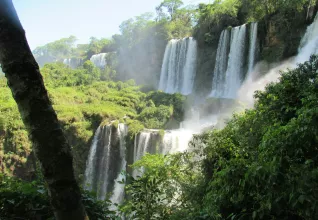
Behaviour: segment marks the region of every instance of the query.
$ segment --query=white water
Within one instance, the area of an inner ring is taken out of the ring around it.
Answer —
[[[95,134],[90,151],[88,158],[87,163],[85,174],[85,181],[84,185],[86,190],[95,191],[99,200],[105,200],[107,194],[112,193],[111,200],[115,203],[119,203],[122,201],[124,193],[124,185],[117,182],[124,178],[124,176],[120,174],[122,170],[126,170],[126,157],[125,152],[126,150],[125,137],[127,134],[127,126],[123,124],[118,124],[117,132],[113,134],[113,125],[106,125],[98,128]]]
[[[187,95],[192,93],[194,80],[196,72],[197,43],[192,37],[179,40],[174,39],[168,42],[165,51],[161,72],[159,85],[159,89],[167,93],[174,93],[178,92]]]
[[[101,54],[96,54],[91,57],[90,60],[96,67],[101,68],[105,68],[107,64],[106,59],[107,53],[99,53]]]
[[[97,146],[98,140],[100,136],[101,131],[101,127],[98,127],[98,128],[95,133],[91,148],[90,149],[88,159],[86,164],[85,177],[85,181],[84,188],[87,190],[91,191],[93,188],[94,174],[95,170],[94,169],[96,165],[96,156],[95,158]]]
[[[317,54],[318,52],[318,14],[317,14],[313,23],[307,27],[307,28],[306,32],[301,41],[300,48],[299,46],[298,52],[299,52],[295,60],[295,63],[301,63],[309,60],[310,56],[313,54]]]
[[[163,155],[179,152],[183,152],[189,150],[189,143],[193,136],[194,132],[184,129],[168,130],[164,131],[163,137],[160,136],[160,131],[155,129],[148,129],[139,133],[135,138],[134,153],[133,157],[135,162],[143,157],[147,153],[154,154],[156,153],[161,154],[165,154]],[[144,172],[144,168],[138,169],[133,169],[133,177],[135,178],[142,175]]]
[[[152,135],[152,132],[150,131],[145,131],[138,134],[135,136],[134,145],[134,150],[133,161],[135,162],[139,160],[148,152],[149,152],[150,146],[149,144],[153,144],[150,142],[149,141]],[[145,170],[142,168],[138,170],[134,168],[132,176],[135,178],[138,176],[141,176]]]
[[[125,174],[122,173],[122,171],[126,171],[126,167],[127,163],[126,158],[126,144],[125,139],[128,133],[128,129],[127,125],[123,124],[119,124],[118,127],[118,132],[120,144],[120,152],[121,164],[120,168],[121,172],[119,173],[117,178],[115,179],[115,183],[112,197],[109,199],[113,202],[111,203],[121,204],[123,201],[125,193],[125,185],[118,181],[125,182],[126,178],[125,179]]]
[[[256,90],[264,90],[267,84],[278,81],[280,76],[280,72],[297,67],[297,63],[302,63],[309,60],[310,56],[318,53],[318,14],[317,14],[314,21],[311,25],[307,27],[307,31],[301,40],[301,43],[299,47],[297,56],[295,58],[291,58],[269,69],[265,75],[257,80],[247,80],[242,86],[239,92],[238,99],[246,103],[249,107],[253,107],[254,101],[253,95]],[[255,77],[252,76],[252,78],[256,78],[260,74],[258,68],[257,70],[258,64],[252,73]]]
[[[256,90],[258,90],[262,91],[265,89],[266,85],[272,82],[276,82],[279,80],[280,72],[281,71],[288,69],[286,68],[291,68],[295,67],[293,58],[291,59],[273,67],[268,70],[265,75],[257,80],[253,80],[253,78],[257,78],[258,74],[260,76],[258,66],[257,64],[255,68],[251,75],[251,78],[248,78],[243,84],[238,93],[238,100],[239,100],[246,104],[246,107],[251,108],[253,107],[255,101],[253,97]]]
[[[247,72],[249,78],[251,72],[252,72],[255,65],[256,54],[258,39],[257,40],[258,23],[256,22],[252,22],[250,26],[249,39],[249,47],[248,64],[248,70]]]
[[[196,69],[197,49],[197,45],[196,41],[191,38],[189,40],[186,58],[186,61],[183,70],[183,78],[181,90],[181,94],[187,95],[192,93],[195,75],[196,73]]]
[[[238,91],[241,85],[242,81],[243,71],[244,55],[245,47],[246,29],[246,25],[241,25],[243,26],[233,28],[231,31],[231,43],[229,56],[228,67],[225,76],[224,94],[222,98],[236,98],[237,91]]]
[[[114,178],[110,177],[108,172],[116,163],[110,160],[111,156],[111,126],[107,126],[97,129],[90,151],[87,163],[87,168],[85,172],[86,188],[90,190],[96,189],[92,186],[96,183],[98,186],[98,199],[104,199],[107,189],[108,184],[115,180],[113,195],[111,198],[113,202],[120,203],[124,196],[124,185],[116,181],[126,178],[118,173]],[[134,158],[134,162],[140,159],[147,153],[160,153],[165,154],[185,151],[190,149],[188,145],[191,139],[193,134],[199,130],[197,126],[202,127],[203,122],[199,115],[194,111],[192,121],[188,120],[182,124],[184,129],[165,131],[162,141],[159,135],[159,130],[146,130],[137,135],[135,139],[133,160]],[[279,70],[283,70],[289,67],[295,67],[297,61],[307,57],[307,61],[310,55],[317,52],[317,44],[318,42],[317,35],[307,33],[302,40],[303,44],[299,49],[299,53],[296,58],[271,68],[263,77],[256,81],[251,80],[243,85],[240,90],[239,99],[247,103],[249,102],[253,103],[252,96],[255,90],[260,90],[264,89],[266,84],[277,81],[279,77]],[[245,47],[237,43],[241,41],[244,31],[239,29],[243,27],[239,27],[235,30],[232,30],[232,35],[230,59],[228,62],[227,74],[230,68],[230,63],[237,63],[236,59],[240,60],[241,58],[233,55],[239,55],[238,51]],[[120,141],[120,158],[119,164],[120,170],[125,170],[126,165],[124,136],[127,134],[127,127],[123,125],[119,124],[118,130],[118,134]],[[307,32],[314,33],[318,33],[317,17],[314,23],[308,27]],[[218,117],[213,115],[208,119],[203,120],[216,123]],[[259,75],[261,70],[256,69],[260,65],[257,65],[251,73],[254,75]],[[173,50],[178,50],[170,45],[165,53],[168,54]],[[133,176],[141,175],[143,170],[139,171],[133,171]],[[97,155],[99,146],[103,148],[102,155]],[[182,52],[182,57],[190,51]],[[180,44],[180,51],[185,51]],[[252,59],[249,59],[249,64],[251,64]],[[97,156],[102,157],[97,161]],[[168,70],[168,66],[162,69]],[[252,52],[250,46],[250,54],[254,53]],[[167,81],[169,75],[167,74]],[[165,55],[164,63],[166,58]]]
[[[69,59],[65,59],[64,58],[63,63],[66,65],[72,68],[73,69],[75,69],[82,65],[83,61],[81,58],[67,58]]]
[[[110,168],[110,163],[111,147],[112,125],[108,125],[103,127],[104,138],[104,142],[103,151],[101,157],[101,161],[98,168],[99,174],[97,178],[97,185],[98,183],[97,192],[97,198],[101,200],[105,200],[107,192],[107,188],[109,183],[108,172]]]
[[[244,69],[246,38],[246,25],[244,25],[237,27],[232,28],[231,33],[230,51],[228,57],[227,69],[224,73],[225,64],[224,63],[226,59],[228,39],[228,35],[226,31],[222,32],[223,34],[221,37],[219,42],[215,68],[214,72],[215,76],[213,80],[211,96],[217,98],[226,98],[235,99],[237,92],[242,84],[242,80],[244,75]]]
[[[176,130],[171,130],[165,131],[161,145],[160,149],[160,153],[163,154],[168,154],[180,152],[183,152],[189,149],[189,143],[192,138],[193,134],[190,130],[180,129]]]
[[[227,67],[228,56],[230,39],[230,33],[228,29],[222,31],[219,41],[218,46],[216,57],[216,61],[213,75],[213,79],[211,96],[214,97],[223,97],[225,78],[225,74]]]

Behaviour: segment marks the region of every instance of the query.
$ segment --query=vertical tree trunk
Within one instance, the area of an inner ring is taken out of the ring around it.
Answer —
[[[55,215],[58,220],[86,220],[88,219],[81,201],[81,195],[80,190],[74,176],[70,147],[63,133],[54,110],[48,97],[39,68],[31,52],[26,39],[24,31],[13,5],[12,0],[0,0],[0,62],[15,100],[17,104],[23,121],[28,131],[37,157],[40,162],[43,174],[48,186],[49,194],[52,207]]]

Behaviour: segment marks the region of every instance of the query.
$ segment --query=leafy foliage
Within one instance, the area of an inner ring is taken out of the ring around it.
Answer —
[[[195,195],[196,189],[201,182],[201,176],[199,172],[192,172],[199,167],[197,167],[192,154],[187,153],[164,156],[165,155],[153,155],[147,154],[140,160],[135,163],[132,167],[135,169],[143,169],[144,173],[136,178],[130,177],[131,181],[127,188],[127,192],[130,199],[121,207],[121,211],[127,215],[131,219],[178,219],[186,217],[190,217],[189,215],[194,208],[192,201]]]
[[[273,14],[279,11],[283,13],[287,11],[301,11],[308,7],[310,5],[314,5],[316,1],[310,0],[291,0],[287,1],[283,0],[240,0],[242,3],[242,10],[247,12],[250,20],[259,20],[265,17]]]
[[[31,220],[40,219],[54,219],[54,216],[50,206],[49,200],[46,188],[44,184],[41,180],[37,180],[32,182],[27,182],[0,174],[0,218],[4,220],[15,219],[27,219]],[[85,207],[87,211],[89,218],[93,220],[104,219],[117,219],[116,214],[108,209],[109,205],[109,201],[97,201],[92,194],[86,191],[83,191],[82,196],[83,196],[82,200]]]
[[[119,120],[126,116],[126,122],[129,126],[130,137],[132,137],[146,126],[148,128],[164,128],[165,124],[174,116],[180,119],[178,115],[182,114],[182,103],[184,99],[181,95],[171,95],[162,93],[161,95],[163,102],[154,97],[155,101],[152,101],[152,95],[141,92],[139,87],[135,85],[135,81],[131,80],[126,82],[100,81],[100,70],[94,66],[90,61],[86,61],[82,67],[77,69],[71,69],[60,63],[46,64],[41,70],[50,98],[61,122],[72,147],[74,158],[76,176],[81,179],[85,168],[85,161],[89,150],[89,146],[95,130],[102,121]],[[32,152],[31,144],[28,139],[28,136],[21,119],[16,105],[4,78],[1,78],[0,93],[0,159],[4,162],[0,164],[0,171],[10,174],[15,173],[20,176],[28,178],[34,174],[26,172],[26,170],[34,170],[30,156]]]
[[[259,219],[316,219],[318,210],[317,206],[318,196],[317,192],[318,164],[318,130],[316,125],[318,121],[318,111],[317,107],[318,95],[318,57],[312,56],[310,61],[300,65],[296,69],[287,71],[281,74],[280,82],[269,84],[264,92],[257,92],[255,96],[256,100],[255,108],[234,116],[222,130],[214,130],[195,136],[191,144],[193,152],[166,156],[160,155],[146,155],[132,166],[135,169],[143,167],[143,176],[132,178],[127,187],[129,198],[120,210],[131,219]]]
[[[206,157],[203,161],[203,168],[208,186],[204,201],[206,212],[211,213],[211,217],[218,219],[315,219],[318,211],[316,204],[318,196],[315,190],[317,182],[317,134],[318,130],[315,125],[317,121],[317,84],[318,80],[317,73],[318,61],[317,57],[312,57],[310,61],[300,65],[297,69],[283,73],[279,83],[268,85],[265,92],[257,92],[255,96],[257,100],[254,110],[248,110],[242,115],[235,116],[223,130],[212,131],[198,137],[207,146],[204,151]]]

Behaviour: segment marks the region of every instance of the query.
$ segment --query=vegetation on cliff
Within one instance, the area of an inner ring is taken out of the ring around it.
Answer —
[[[133,127],[140,125],[137,131],[144,127],[151,128],[163,128],[170,119],[172,117],[179,121],[183,119],[183,106],[185,99],[183,96],[177,94],[173,95],[156,92],[145,93],[141,92],[141,88],[135,85],[134,81],[130,80],[126,82],[100,81],[100,74],[101,70],[93,66],[91,62],[87,61],[82,68],[73,70],[61,63],[47,64],[41,70],[51,100],[70,143],[74,154],[74,165],[77,177],[81,178],[85,168],[85,163],[93,133],[102,121],[119,120],[126,116],[126,122]],[[0,138],[0,145],[1,171],[10,174],[15,173],[16,175],[28,178],[32,178],[33,173],[27,173],[28,170],[34,172],[34,164],[32,160],[32,150],[27,133],[20,117],[16,104],[13,99],[4,77],[0,78]]]
[[[318,57],[312,57],[310,61],[300,65],[295,69],[282,73],[279,82],[269,84],[264,92],[259,92],[255,94],[256,101],[255,108],[234,116],[222,130],[216,129],[194,137],[192,144],[195,152],[168,156],[156,155],[147,155],[133,166],[138,167],[143,166],[147,169],[143,176],[134,180],[128,187],[131,197],[121,209],[127,213],[133,213],[137,219],[156,219],[158,215],[164,219],[304,219],[312,220],[316,219],[318,211],[317,175],[318,169],[317,130],[318,112],[317,106],[318,96]]]
[[[157,155],[147,155],[133,167],[146,166],[146,173],[140,178],[130,180],[127,190],[131,197],[120,208],[123,213],[141,219],[315,219],[317,212],[317,144],[317,74],[318,57],[313,57],[310,62],[301,65],[296,69],[283,73],[279,83],[269,85],[265,92],[259,92],[254,96],[257,100],[255,108],[234,116],[222,130],[215,130],[196,136],[192,144],[195,152],[167,156]],[[136,78],[137,83],[155,85],[158,79],[165,45],[169,39],[194,35],[199,44],[198,81],[202,87],[211,81],[203,75],[211,72],[214,53],[210,49],[216,50],[219,35],[224,28],[258,20],[260,24],[261,58],[270,61],[278,61],[295,54],[307,23],[312,20],[309,15],[310,8],[317,1],[301,0],[290,1],[234,0],[215,1],[211,4],[200,4],[198,8],[182,7],[182,2],[177,0],[177,4],[171,4],[173,0],[164,0],[157,8],[157,17],[147,13],[125,21],[120,27],[121,34],[115,35],[110,39],[100,39],[92,38],[88,44],[76,45],[76,37],[71,36],[37,48],[32,52],[45,62],[74,57],[84,59],[84,64],[76,69],[71,69],[59,62],[45,65],[41,70],[52,103],[72,148],[76,178],[82,180],[88,153],[94,131],[103,122],[117,120],[129,124],[129,145],[137,133],[144,128],[164,129],[171,120],[182,121],[186,98],[179,94],[167,94],[138,85],[130,78]],[[25,182],[6,176],[13,175],[34,180],[37,167],[27,133],[5,80],[0,74],[0,171],[6,175],[0,175],[0,216],[5,218],[22,217],[34,219],[39,216],[49,219],[52,215],[43,181]],[[108,210],[109,202],[98,202],[84,192],[83,202],[91,219],[117,218]],[[101,52],[112,52],[113,63],[104,70],[98,69],[88,60],[92,55]]]

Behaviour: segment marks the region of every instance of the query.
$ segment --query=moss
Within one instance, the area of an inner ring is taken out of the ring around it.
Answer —
[[[161,128],[158,132],[160,139],[161,140],[163,140],[165,133],[166,132],[162,129]]]
[[[134,139],[136,135],[137,134],[145,128],[143,124],[139,121],[135,120],[127,119],[126,122],[128,126],[128,137],[130,140],[134,140]]]
[[[119,122],[120,121],[116,120],[112,122],[113,129],[114,128],[116,128],[117,130]]]

